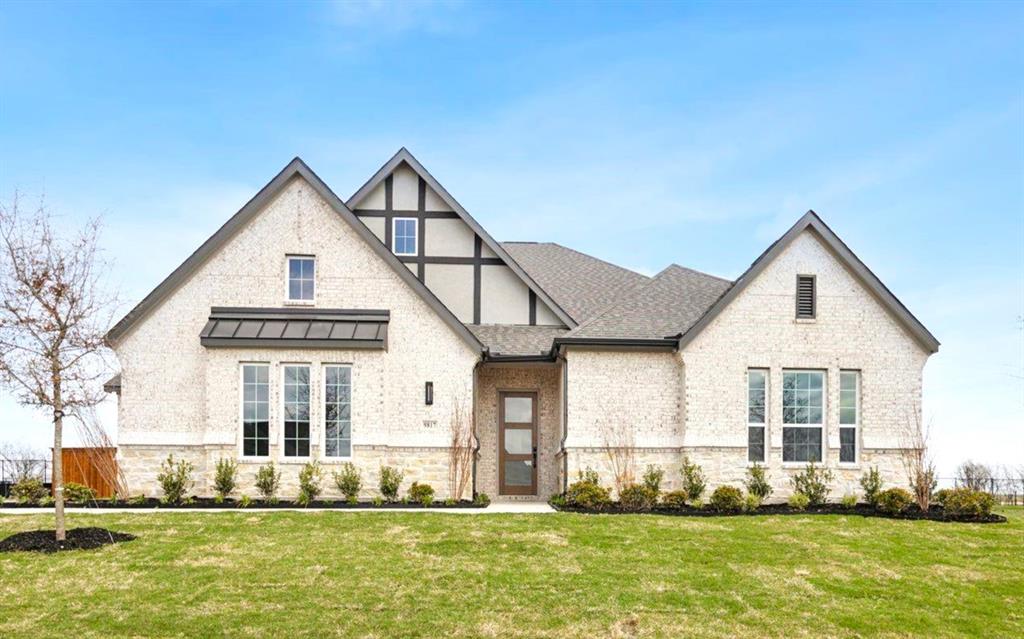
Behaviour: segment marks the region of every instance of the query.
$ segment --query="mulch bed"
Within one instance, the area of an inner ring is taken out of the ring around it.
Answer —
[[[932,506],[927,512],[923,512],[914,505],[902,513],[893,515],[881,512],[866,504],[859,504],[853,507],[845,507],[840,504],[831,504],[799,510],[792,508],[786,503],[761,505],[756,511],[722,512],[707,508],[696,508],[689,506],[674,508],[659,506],[643,512],[671,516],[685,516],[702,517],[776,515],[854,515],[894,519],[979,523],[1004,523],[1008,520],[1004,516],[993,513],[985,517],[961,516],[946,514],[941,506]],[[588,514],[639,514],[635,511],[625,510],[616,503],[600,510],[550,504],[558,511]]]
[[[55,530],[37,530],[18,533],[11,535],[0,541],[0,552],[14,552],[23,551],[45,553],[52,553],[71,550],[85,550],[99,548],[106,545],[130,541],[137,539],[134,535],[110,531],[106,529],[97,527],[85,527],[66,530],[66,539],[61,542],[55,540]]]
[[[100,500],[84,503],[67,502],[65,506],[70,508],[127,509],[240,509],[238,500],[229,499],[219,503],[212,498],[203,498],[195,497],[188,503],[177,505],[167,504],[156,498],[148,498],[143,501],[131,500],[112,502],[108,500]],[[258,499],[252,499],[247,508],[291,509],[295,508],[348,510],[369,509],[373,510],[406,508],[423,508],[419,503],[403,503],[399,502],[376,505],[368,501],[351,504],[346,501],[314,501],[306,507],[291,500],[280,500],[273,503],[264,502]],[[484,508],[471,501],[464,500],[447,506],[444,502],[434,502],[429,508],[453,509]],[[36,505],[7,502],[1,508],[37,508],[41,506]]]

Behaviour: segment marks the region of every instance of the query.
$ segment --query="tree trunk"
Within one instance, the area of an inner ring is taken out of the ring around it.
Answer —
[[[63,416],[60,384],[58,380],[54,385],[54,439],[52,473],[52,482],[54,490],[56,541],[64,541],[66,537],[64,507],[64,494],[62,460],[62,428]]]

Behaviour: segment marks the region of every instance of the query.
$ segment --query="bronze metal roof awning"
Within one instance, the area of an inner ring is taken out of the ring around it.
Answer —
[[[317,309],[307,308],[235,308],[213,307],[208,321],[200,335],[200,343],[205,347],[331,348],[344,349],[385,349],[387,345],[387,331],[390,315],[388,310]]]

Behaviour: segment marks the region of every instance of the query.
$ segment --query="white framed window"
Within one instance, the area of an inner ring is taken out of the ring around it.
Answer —
[[[788,370],[783,372],[782,406],[783,420],[783,462],[801,463],[806,462],[821,462],[823,457],[823,426],[824,422],[825,376],[824,371],[800,371]]]
[[[283,408],[282,415],[283,452],[284,457],[303,458],[310,456],[310,367],[306,365],[284,365],[282,369],[283,378],[282,391]]]
[[[324,370],[324,431],[325,435],[324,452],[325,457],[336,458],[352,457],[352,377],[350,365],[325,365]]]
[[[761,463],[765,462],[766,445],[767,387],[768,371],[764,369],[747,369],[747,419],[748,441],[748,462],[755,463]]]
[[[315,256],[287,256],[286,300],[294,302],[305,302],[312,303],[315,299]]]
[[[859,426],[860,406],[860,371],[844,370],[840,372],[840,407],[839,411],[840,463],[845,464],[856,464],[858,460],[857,431]]]
[[[242,446],[242,457],[267,457],[269,453],[269,364],[243,364],[241,368],[242,391],[241,396]]]
[[[393,225],[392,240],[395,254],[403,256],[416,256],[418,252],[418,218],[396,218],[393,219]]]

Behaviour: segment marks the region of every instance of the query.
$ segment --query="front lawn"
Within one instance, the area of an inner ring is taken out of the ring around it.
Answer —
[[[662,516],[492,515],[413,513],[184,513],[70,515],[69,526],[100,526],[137,535],[139,539],[95,550],[49,554],[0,553],[0,637],[219,636],[330,637],[497,637],[694,636],[699,637],[1024,636],[1024,510],[1003,508],[1008,524],[963,524],[837,516],[779,516],[684,518]],[[52,525],[52,517],[0,514],[0,536]]]

